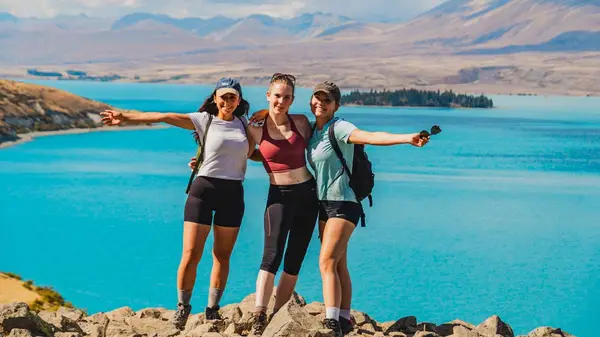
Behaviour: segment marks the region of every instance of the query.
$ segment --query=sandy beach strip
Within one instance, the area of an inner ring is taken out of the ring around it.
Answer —
[[[8,277],[8,276],[0,272],[0,304],[12,303],[13,302],[20,301],[28,303],[31,303],[35,300],[41,298],[38,294],[32,290],[27,289],[23,286],[24,282],[20,280]]]
[[[170,126],[164,125],[141,125],[137,126],[111,127],[106,126],[95,128],[76,128],[64,130],[51,131],[35,132],[26,133],[17,135],[21,138],[14,141],[6,141],[0,143],[0,149],[25,143],[33,140],[38,137],[55,136],[66,135],[81,134],[93,132],[105,132],[122,131],[145,130],[168,128]]]

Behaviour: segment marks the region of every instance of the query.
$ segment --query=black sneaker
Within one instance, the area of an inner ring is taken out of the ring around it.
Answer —
[[[205,308],[205,319],[208,320],[221,320],[222,318],[220,314],[219,313],[219,309],[220,309],[219,305],[216,306],[212,308],[208,307]]]
[[[192,308],[191,305],[185,305],[181,303],[178,303],[177,310],[173,317],[172,322],[176,328],[180,330],[184,330],[189,316]]]
[[[334,337],[343,337],[344,335],[342,331],[340,326],[340,322],[334,319],[326,319],[328,318],[324,319],[323,323],[326,329],[327,328],[333,330],[334,334]]]
[[[339,319],[340,326],[342,331],[345,336],[354,330],[352,321],[340,316]]]
[[[255,312],[253,316],[254,319],[250,334],[249,336],[262,336],[263,333],[268,323],[267,315],[265,312],[259,311],[261,312]]]

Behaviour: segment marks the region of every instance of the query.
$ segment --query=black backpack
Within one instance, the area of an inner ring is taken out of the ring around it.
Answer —
[[[334,128],[336,121],[329,127],[328,134],[329,140],[335,153],[342,164],[344,170],[349,176],[350,180],[349,184],[361,206],[361,226],[365,227],[365,215],[362,209],[362,200],[368,197],[369,203],[369,207],[372,207],[372,190],[374,186],[374,175],[372,169],[372,165],[367,156],[364,145],[354,144],[354,156],[352,166],[352,171],[350,171],[346,161],[342,153],[336,138],[335,137]]]

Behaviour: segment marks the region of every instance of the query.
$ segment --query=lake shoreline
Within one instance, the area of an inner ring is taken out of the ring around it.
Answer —
[[[11,141],[0,142],[0,149],[4,149],[10,147],[26,143],[34,140],[39,137],[69,135],[82,134],[94,132],[103,132],[126,131],[161,129],[169,126],[155,125],[141,125],[139,126],[111,127],[106,126],[95,128],[76,128],[64,130],[50,131],[39,131],[19,134],[19,139]]]

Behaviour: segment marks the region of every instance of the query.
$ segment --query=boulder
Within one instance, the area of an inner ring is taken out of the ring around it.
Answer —
[[[389,334],[389,333],[394,332],[413,333],[418,330],[417,329],[417,320],[415,316],[408,316],[399,319],[385,330],[384,331]]]
[[[310,315],[316,316],[320,314],[325,312],[325,306],[323,303],[317,302],[313,302],[311,303],[306,305],[305,308]]]
[[[232,322],[238,323],[236,322],[238,322],[242,319],[243,313],[239,305],[235,304],[231,304],[224,307],[220,309],[220,311],[223,317],[228,319]]]
[[[484,336],[496,337],[497,334],[503,337],[514,337],[513,331],[511,327],[500,319],[501,318],[496,315],[490,317],[476,327],[475,327],[474,331]]]
[[[31,333],[31,332],[25,329],[14,328],[16,329],[12,329],[8,335],[8,337],[34,337]]]
[[[530,332],[526,337],[574,337],[574,336],[564,331],[559,328],[545,327],[540,327]]]
[[[129,307],[121,307],[105,314],[107,316],[109,320],[114,321],[123,321],[127,318],[135,316],[135,312]]]
[[[472,330],[475,329],[475,325],[459,320],[453,320],[453,321],[439,325],[434,328],[435,332],[439,334],[441,336],[448,336],[453,334],[454,332],[454,328],[457,326],[462,326],[468,329],[468,330]]]
[[[320,334],[319,330],[323,330],[324,328],[322,324],[305,309],[301,301],[295,300],[290,300],[275,314],[267,326],[262,336],[265,337],[278,337],[307,336]]]
[[[170,337],[178,335],[181,332],[174,325],[157,318],[148,318],[130,317],[125,319],[125,323],[133,329],[137,333],[149,336],[162,337]]]
[[[0,305],[0,335],[9,334],[14,329],[25,329],[35,336],[43,336],[52,337],[55,329],[52,325],[41,319],[38,315],[31,311],[26,303],[20,302],[16,302],[10,304]]]

